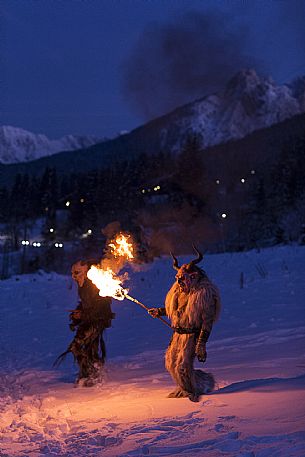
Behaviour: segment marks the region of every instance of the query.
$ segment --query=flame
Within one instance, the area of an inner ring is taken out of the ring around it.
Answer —
[[[114,257],[124,257],[129,260],[135,259],[134,258],[134,248],[132,243],[128,241],[130,237],[130,235],[125,236],[123,233],[120,233],[110,244],[109,242],[109,246]]]
[[[121,285],[122,281],[117,277],[115,275],[113,271],[109,268],[105,270],[93,264],[87,273],[87,277],[96,285],[99,290],[99,295],[103,297],[110,297],[114,298],[118,300],[123,300],[128,292],[128,289],[124,289]]]

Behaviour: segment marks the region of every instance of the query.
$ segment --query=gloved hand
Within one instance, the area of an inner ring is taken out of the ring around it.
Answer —
[[[198,361],[203,363],[205,362],[207,357],[206,344],[204,343],[197,342],[196,348],[195,349],[195,353],[198,359]]]
[[[152,317],[156,318],[160,315],[159,310],[158,308],[150,308],[148,311],[148,312]]]

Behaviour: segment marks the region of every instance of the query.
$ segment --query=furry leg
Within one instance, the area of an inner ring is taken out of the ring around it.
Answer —
[[[185,398],[189,396],[189,393],[185,391],[179,387],[177,387],[174,391],[169,394],[168,393],[168,398]]]
[[[195,345],[195,341],[193,335],[179,334],[174,334],[167,351],[165,360],[166,364],[166,368],[177,385],[177,389],[173,392],[169,394],[169,398],[179,398],[188,397],[192,401],[198,401],[196,389],[195,374],[193,367]]]
[[[195,393],[196,389],[194,379],[193,371],[190,367],[180,366],[177,370],[178,385],[185,391],[191,393]]]
[[[201,395],[209,393],[213,391],[215,387],[215,381],[214,377],[211,373],[205,372],[201,370],[195,370],[195,374],[196,392],[199,395]]]

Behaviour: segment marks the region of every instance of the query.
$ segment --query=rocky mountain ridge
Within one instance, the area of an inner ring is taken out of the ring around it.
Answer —
[[[205,97],[176,110],[168,115],[164,126],[160,131],[160,138],[161,148],[169,149],[173,151],[181,149],[181,141],[185,141],[186,136],[190,134],[197,134],[201,139],[203,147],[224,143],[230,140],[242,138],[252,132],[275,124],[301,113],[305,112],[305,77],[299,78],[288,85],[278,85],[270,78],[258,76],[254,70],[242,70],[229,81],[222,92]]]
[[[230,141],[241,139],[254,132],[279,123],[305,112],[305,77],[300,77],[289,84],[278,85],[270,78],[258,76],[256,72],[250,69],[241,71],[232,78],[221,92],[210,95],[178,108],[135,129],[129,133],[125,133],[111,140],[101,140],[79,137],[67,136],[64,143],[56,143],[58,150],[65,151],[54,155],[52,149],[46,147],[46,153],[41,153],[40,160],[35,160],[31,152],[33,147],[29,136],[9,135],[13,143],[19,151],[22,145],[26,144],[26,151],[17,155],[16,160],[10,159],[3,151],[1,147],[1,128],[0,131],[0,164],[8,164],[7,173],[12,174],[27,169],[33,174],[38,173],[47,166],[56,167],[59,171],[68,169],[75,172],[107,166],[115,161],[126,160],[144,153],[149,154],[156,154],[161,151],[167,151],[179,154],[188,136],[195,134],[200,140],[203,148],[224,144]],[[45,135],[36,137],[36,144],[43,144]],[[6,147],[6,154],[9,149],[9,143]],[[27,166],[26,161],[31,161]]]

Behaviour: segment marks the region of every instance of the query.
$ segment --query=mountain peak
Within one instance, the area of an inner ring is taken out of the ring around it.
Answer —
[[[247,91],[251,91],[259,86],[266,86],[275,85],[271,78],[267,78],[258,76],[258,75],[254,69],[243,69],[234,75],[228,82],[225,88],[225,93],[227,96],[246,92]]]
[[[73,150],[88,147],[99,142],[98,138],[91,136],[81,136],[67,135],[57,140],[50,140],[45,134],[36,134],[28,131],[22,128],[5,125],[0,127],[0,162],[5,164],[35,160],[45,156],[51,155],[58,152],[66,150]]]
[[[299,78],[292,88],[287,85],[278,85],[269,77],[258,75],[254,69],[243,69],[234,75],[228,82],[223,91],[206,97],[188,105],[184,111],[176,109],[173,116],[169,115],[167,127],[162,129],[162,147],[179,151],[187,135],[193,133],[202,138],[202,146],[206,147],[241,138],[256,130],[268,127],[305,111],[305,78]],[[177,136],[177,126],[180,130]],[[167,143],[172,142],[171,146]]]

